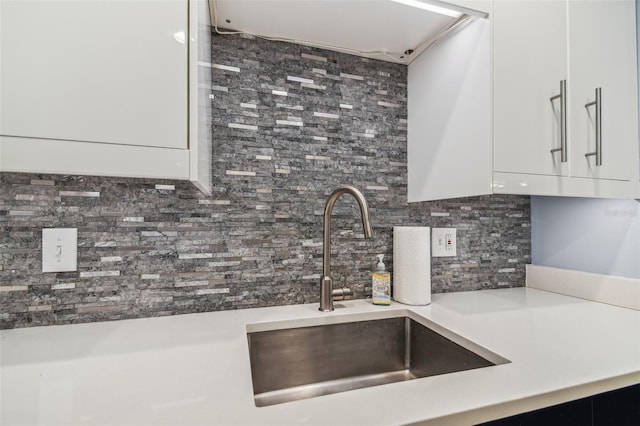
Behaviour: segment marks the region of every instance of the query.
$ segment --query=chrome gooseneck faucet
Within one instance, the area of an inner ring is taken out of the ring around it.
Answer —
[[[362,193],[354,187],[349,185],[345,185],[339,187],[331,194],[327,200],[324,212],[324,228],[323,251],[323,274],[320,285],[320,311],[329,312],[334,310],[333,301],[333,296],[344,292],[344,290],[333,291],[333,281],[331,277],[331,215],[334,204],[341,195],[348,193],[352,195],[358,203],[361,213],[365,238],[371,238],[372,232],[369,216],[369,212],[368,205]]]

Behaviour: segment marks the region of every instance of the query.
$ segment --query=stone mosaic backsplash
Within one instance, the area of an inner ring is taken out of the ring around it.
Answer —
[[[120,319],[276,305],[317,302],[322,264],[322,215],[327,195],[340,184],[351,184],[362,190],[370,206],[374,239],[364,239],[356,202],[349,195],[341,197],[334,207],[332,272],[335,285],[353,288],[356,298],[371,297],[371,276],[378,252],[386,254],[385,262],[392,272],[392,226],[457,227],[458,257],[432,259],[432,287],[434,292],[459,291],[524,285],[524,265],[530,262],[530,198],[519,196],[490,196],[410,204],[406,202],[407,170],[406,166],[407,110],[406,67],[298,45],[234,36],[213,36],[212,61],[199,64],[208,71],[199,86],[210,91],[213,147],[213,196],[204,196],[188,182],[58,175],[0,174],[0,328],[7,328]],[[41,273],[41,231],[43,227],[78,227],[78,272]]]

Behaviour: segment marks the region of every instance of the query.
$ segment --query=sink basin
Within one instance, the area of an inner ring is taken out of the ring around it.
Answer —
[[[509,361],[438,325],[409,311],[393,311],[383,315],[364,315],[348,316],[349,320],[341,320],[335,316],[306,321],[248,325],[247,330],[255,404],[260,407],[361,388],[503,364]]]

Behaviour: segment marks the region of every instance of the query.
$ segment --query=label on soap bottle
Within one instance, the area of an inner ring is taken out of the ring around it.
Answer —
[[[391,286],[390,281],[391,277],[390,273],[386,272],[380,273],[372,273],[372,292],[373,304],[378,305],[390,305],[391,293]]]

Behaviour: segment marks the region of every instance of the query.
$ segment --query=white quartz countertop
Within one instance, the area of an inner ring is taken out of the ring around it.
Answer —
[[[374,306],[367,300],[336,302],[335,313],[319,313],[317,304],[241,310],[111,322],[5,330],[0,332],[0,424],[7,426],[27,424],[94,425],[318,425],[471,424],[564,402],[640,382],[640,312],[532,289],[520,288],[434,295],[431,306],[411,307],[395,303],[390,307]],[[512,361],[508,364],[378,386],[266,407],[254,406],[246,331],[247,324],[337,316],[353,317],[380,310],[410,310]]]

